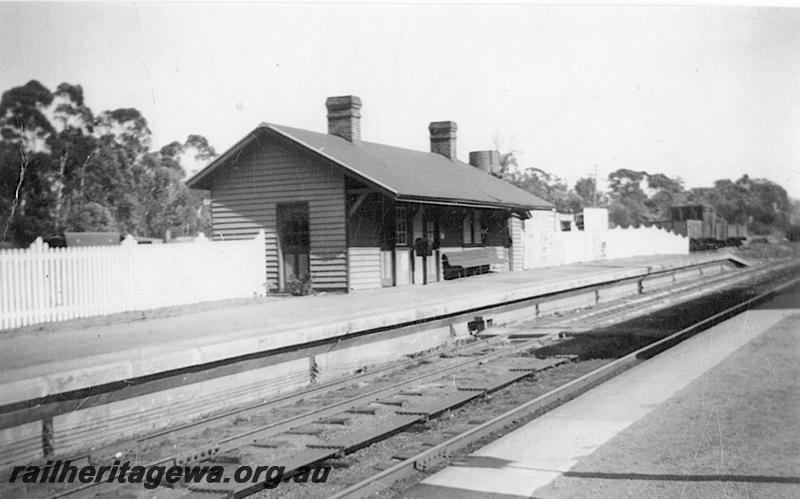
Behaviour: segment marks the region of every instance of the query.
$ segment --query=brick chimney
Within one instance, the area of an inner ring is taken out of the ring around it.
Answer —
[[[432,122],[429,126],[431,152],[440,154],[452,160],[456,160],[456,136],[457,126],[455,122],[449,121],[442,121],[440,122]]]
[[[362,103],[359,97],[355,96],[339,96],[326,98],[326,102],[328,123],[328,134],[335,135],[341,137],[353,143],[360,143],[360,110]]]

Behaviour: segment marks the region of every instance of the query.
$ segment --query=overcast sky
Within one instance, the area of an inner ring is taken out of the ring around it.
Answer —
[[[350,93],[362,97],[362,139],[427,151],[429,121],[457,121],[459,158],[466,161],[470,150],[490,149],[498,139],[502,150],[517,150],[521,165],[541,168],[572,181],[599,169],[601,177],[620,167],[683,177],[689,187],[707,185],[717,178],[766,177],[783,185],[793,197],[800,198],[800,9],[665,7],[582,7],[466,5],[374,5],[129,3],[0,4],[0,90],[6,90],[35,78],[52,90],[63,81],[83,85],[88,105],[95,111],[135,106],[147,117],[157,147],[195,132],[206,136],[221,153],[262,121],[326,131],[325,97]]]

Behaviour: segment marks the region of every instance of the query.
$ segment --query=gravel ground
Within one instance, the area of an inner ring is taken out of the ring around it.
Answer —
[[[575,466],[568,474],[557,479],[547,487],[536,491],[536,496],[550,498],[592,497],[705,498],[723,497],[800,498],[800,392],[798,385],[800,370],[797,355],[800,349],[800,313],[782,321],[745,346]]]
[[[409,457],[429,447],[445,441],[457,432],[461,432],[507,411],[523,402],[534,398],[560,386],[568,381],[591,371],[611,361],[613,359],[597,359],[589,361],[569,363],[538,373],[535,378],[528,378],[495,393],[486,398],[476,400],[423,425],[414,427],[395,436],[377,443],[352,455],[328,462],[332,467],[329,484],[311,484],[295,485],[288,483],[253,497],[261,499],[283,497],[323,498],[400,461],[399,457]],[[378,497],[389,497],[423,476],[419,476],[397,484],[383,493]],[[491,438],[497,438],[502,435],[495,435]]]
[[[562,384],[632,351],[758,294],[763,286],[751,288],[738,288],[716,293],[612,326],[585,333],[551,347],[536,350],[534,354],[544,356],[566,354],[578,355],[578,361],[539,374],[536,379],[523,381],[491,395],[491,401],[481,400],[471,403],[426,425],[427,431],[422,428],[403,432],[396,436],[373,445],[353,455],[332,462],[331,483],[320,485],[305,484],[301,486],[284,485],[259,497],[323,497],[365,478],[400,461],[391,457],[408,457],[445,440],[455,432],[465,430]],[[429,474],[418,474],[387,489],[377,497],[390,497],[416,483]],[[501,435],[494,435],[475,447],[483,445]]]
[[[579,355],[578,361],[537,374],[536,378],[517,383],[488,397],[471,403],[423,426],[414,427],[382,442],[377,443],[353,455],[329,462],[333,468],[329,484],[294,486],[286,483],[260,497],[326,497],[333,491],[345,487],[397,462],[399,457],[414,455],[428,446],[433,445],[522,403],[642,346],[743,299],[758,291],[753,289],[739,289],[702,298],[644,317],[627,321],[611,328],[604,328],[562,343],[555,349],[536,351],[539,356],[568,353]],[[353,386],[301,401],[293,405],[253,412],[193,434],[185,435],[178,439],[166,439],[141,446],[125,458],[146,461],[175,452],[176,448],[185,448],[190,444],[201,444],[282,418],[318,404],[321,399],[352,396],[366,387],[354,384]],[[129,491],[139,497],[173,497],[175,492],[168,489],[146,491],[140,490]],[[435,363],[415,367],[414,372],[429,370],[457,360],[439,359]],[[398,381],[395,374],[369,384],[369,389]],[[414,483],[414,478],[390,488],[383,495],[391,495]],[[537,326],[548,321],[538,321]],[[292,435],[293,440],[300,438]]]
[[[768,260],[786,258],[792,257],[796,258],[800,257],[800,243],[782,242],[774,244],[753,243],[737,248],[728,248],[727,250],[744,258],[758,260]]]

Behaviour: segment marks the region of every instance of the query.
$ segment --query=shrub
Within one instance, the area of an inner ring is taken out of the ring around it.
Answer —
[[[294,276],[289,276],[286,283],[286,289],[291,295],[296,296],[303,296],[308,295],[311,291],[311,286],[310,277],[306,277],[302,279],[299,279]]]

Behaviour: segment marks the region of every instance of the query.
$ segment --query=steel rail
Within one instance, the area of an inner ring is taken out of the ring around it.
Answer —
[[[321,418],[343,412],[349,409],[399,392],[422,381],[437,379],[496,358],[511,355],[517,352],[546,345],[558,339],[556,334],[548,334],[459,362],[380,388],[291,417],[220,440],[211,445],[187,450],[177,454],[142,464],[146,467],[166,465],[182,465],[211,458],[216,454],[234,450],[253,441],[275,435],[297,426],[315,421]],[[105,483],[92,483],[47,496],[53,498],[66,497],[81,493]],[[506,339],[503,335],[468,344],[475,350],[501,343]],[[349,384],[356,378],[350,378],[336,383]],[[443,352],[436,352],[430,357],[439,357]]]
[[[447,349],[438,349],[433,352],[423,354],[410,359],[397,362],[342,379],[337,379],[313,385],[288,394],[244,406],[231,410],[207,416],[199,420],[158,431],[142,436],[103,446],[94,450],[89,454],[82,454],[73,460],[84,458],[91,460],[90,455],[98,456],[129,445],[139,444],[162,437],[171,436],[190,430],[200,429],[216,421],[235,416],[251,411],[289,404],[306,398],[315,396],[357,382],[361,382],[415,366],[445,354],[455,353],[488,347],[500,342],[503,338],[480,338],[479,340],[459,345],[455,345]]]
[[[124,383],[111,383],[98,387],[71,391],[18,403],[5,407],[0,415],[0,423],[11,426],[50,418],[76,410],[89,408],[183,385],[189,379],[191,383],[208,380],[202,372],[213,378],[246,370],[245,364],[253,364],[250,368],[261,367],[280,361],[292,360],[328,351],[333,347],[354,347],[364,342],[367,337],[380,341],[398,334],[406,334],[420,331],[435,325],[446,325],[461,319],[477,315],[502,313],[572,296],[594,292],[598,293],[627,283],[646,283],[650,278],[679,273],[686,270],[699,269],[702,275],[703,268],[735,263],[735,258],[728,255],[728,260],[720,260],[696,262],[684,267],[650,270],[647,274],[621,278],[588,285],[563,292],[512,299],[505,297],[490,305],[433,316],[400,324],[375,328],[293,346],[270,353],[266,351],[165,372],[128,380]]]
[[[457,363],[381,388],[292,417],[219,440],[214,444],[187,450],[177,454],[150,462],[143,466],[170,465],[182,465],[211,458],[216,454],[234,450],[253,441],[281,433],[293,427],[312,422],[320,418],[343,412],[348,409],[386,396],[423,381],[444,376],[493,359],[544,345],[557,339],[557,332],[545,335]],[[213,416],[203,420],[131,440],[126,443],[139,443],[190,429],[201,429],[214,421],[250,410],[286,403],[354,383],[354,381],[368,379],[417,365],[427,359],[439,357],[442,353],[467,352],[497,345],[507,338],[507,333],[456,347],[444,352],[440,350],[406,361],[345,379],[333,381],[275,399]],[[732,276],[723,274],[699,283],[692,281],[683,286],[674,286],[650,295],[644,302],[654,301],[661,296],[696,288],[708,287],[720,281],[723,287],[764,274],[776,272],[778,267],[785,267],[781,264],[764,268],[754,268],[745,270]],[[576,316],[567,318],[545,325],[545,329],[555,329],[571,323],[576,323],[596,315],[599,311],[592,309]],[[82,486],[57,493],[48,497],[65,497],[81,493],[103,483]],[[118,444],[106,448],[121,448]],[[630,308],[629,302],[622,308]]]
[[[378,389],[299,415],[227,438],[219,441],[217,447],[220,453],[232,450],[255,439],[264,438],[301,424],[323,417],[331,415],[399,391],[408,386],[424,381],[441,377],[496,358],[527,350],[544,344],[557,338],[557,332],[539,336],[529,341],[523,342],[458,363],[448,366]],[[573,317],[548,325],[547,329],[557,329],[563,325],[583,321],[587,315],[591,317],[593,310],[577,317]],[[735,276],[725,276],[719,280],[727,286],[732,281],[738,282],[755,276],[739,274]],[[476,349],[502,342],[508,334],[504,334],[490,338],[496,341],[490,345],[486,343],[474,343],[469,345]],[[158,464],[168,463],[185,464],[187,460],[177,460],[175,456],[158,461]],[[708,282],[692,284],[689,288],[709,286]],[[758,273],[774,272],[774,269],[752,269]],[[441,356],[440,351],[425,358]],[[651,296],[651,300],[656,300],[657,296]],[[350,383],[352,379],[344,381]]]
[[[233,450],[254,440],[268,437],[282,432],[295,426],[302,425],[317,419],[339,413],[351,408],[386,396],[423,381],[439,378],[485,362],[489,360],[533,348],[557,339],[557,332],[542,335],[530,340],[419,375],[382,388],[376,389],[320,408],[223,439],[213,445],[191,450],[156,461],[152,465],[173,464],[182,465],[196,460],[210,457],[214,454]],[[508,334],[502,334],[480,342],[467,344],[466,348],[454,350],[457,352],[476,350],[501,343]],[[557,329],[565,324],[577,323],[592,315],[594,311],[589,311],[579,316],[567,318],[547,326],[547,329]],[[419,364],[419,358],[371,374],[375,375]],[[755,276],[738,274],[734,276],[722,276],[719,280],[729,286],[729,281],[742,281]],[[345,386],[362,377],[353,377],[348,379],[330,382],[329,390],[336,386]],[[315,389],[287,396],[283,400],[293,400],[307,397]],[[679,290],[708,286],[708,282],[690,284]],[[444,352],[434,352],[423,357],[426,359],[439,357]],[[754,273],[770,272],[775,269],[753,269]],[[652,301],[658,296],[650,296]],[[203,428],[199,424],[194,428]],[[166,435],[171,432],[161,432]]]
[[[776,269],[753,269],[759,272],[750,272],[748,276],[739,274],[733,277],[729,276],[722,278],[715,277],[701,283],[694,283],[687,286],[682,286],[681,289],[701,288],[705,287],[707,291],[712,291],[724,287],[730,287],[732,284],[756,278],[759,274],[765,274],[774,273]],[[233,497],[238,498],[247,496],[261,490],[260,484],[249,484],[240,488],[234,488],[224,491],[220,491],[220,497]],[[361,444],[357,444],[350,448],[339,449],[344,455],[349,454],[354,450],[362,448],[369,443],[373,443],[376,440],[372,436],[368,442]],[[387,438],[396,433],[399,428],[394,428],[388,431],[381,439]],[[576,318],[572,318],[560,321],[562,323],[576,322]],[[655,301],[661,293],[656,293],[647,301]],[[495,390],[506,385],[498,385],[498,387],[485,391],[484,394]],[[686,301],[692,297],[682,296],[679,302]],[[725,281],[721,287],[719,284],[712,284],[718,281]],[[305,464],[310,467],[313,463],[309,462]],[[524,344],[518,347],[525,348]],[[293,471],[287,470],[290,475]],[[406,423],[409,425],[414,423]]]
[[[437,446],[430,448],[367,479],[353,485],[329,497],[329,499],[352,499],[365,497],[385,489],[400,480],[408,477],[419,471],[426,471],[432,466],[473,444],[522,420],[547,411],[570,400],[646,359],[650,358],[678,343],[771,298],[781,291],[800,282],[799,276],[755,297],[749,299],[620,358],[517,407],[491,420],[453,437]]]
[[[216,415],[201,420],[126,441],[106,446],[92,453],[96,455],[129,445],[142,443],[160,437],[169,436],[189,430],[200,430],[216,421],[240,414],[248,411],[286,404],[351,384],[355,382],[377,377],[418,365],[429,359],[438,357],[445,353],[461,353],[488,347],[501,343],[506,338],[498,336],[460,345],[445,351],[437,351],[372,371],[340,380],[335,380],[280,397]],[[152,461],[142,466],[151,466],[175,464],[181,465],[209,458],[221,451],[221,445],[235,439],[261,438],[277,433],[282,429],[306,423],[305,419],[313,420],[328,415],[320,410],[333,406],[326,406],[303,414],[285,419],[220,441],[214,444],[201,448],[189,449],[178,454]],[[46,496],[54,499],[78,494],[102,485],[104,483],[91,483]],[[85,459],[90,463],[94,463],[89,454],[83,454],[69,460],[73,462]],[[342,412],[338,407],[348,401],[337,403],[337,412]],[[263,430],[264,435],[256,433]],[[226,446],[224,450],[232,450]]]

